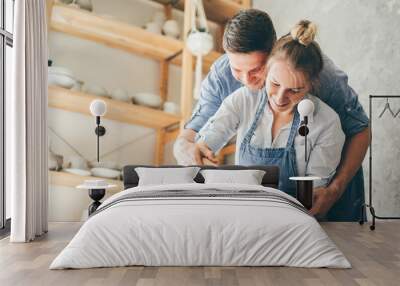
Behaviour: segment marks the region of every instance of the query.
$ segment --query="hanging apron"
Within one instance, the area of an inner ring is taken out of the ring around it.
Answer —
[[[240,146],[239,155],[239,165],[272,165],[279,166],[280,172],[279,185],[279,189],[296,198],[296,182],[289,180],[290,177],[297,176],[297,167],[296,154],[294,146],[294,141],[300,120],[299,119],[300,117],[296,109],[286,148],[260,148],[252,146],[250,143],[256,129],[259,121],[263,114],[268,100],[267,94],[263,92],[263,96],[257,109],[254,120],[250,128],[247,132]]]
[[[289,137],[285,148],[260,148],[252,146],[250,143],[256,129],[259,121],[263,114],[268,100],[266,93],[264,93],[256,112],[254,120],[250,128],[247,132],[240,146],[239,155],[239,165],[272,165],[279,166],[280,170],[279,186],[279,190],[283,191],[291,196],[296,197],[296,182],[289,180],[290,177],[298,175],[297,168],[296,152],[294,146],[294,140],[297,134],[300,120],[299,112],[295,112]],[[341,198],[334,204],[330,210],[321,220],[334,221],[359,221],[363,216],[365,219],[365,211],[362,207],[365,201],[363,175],[361,167],[356,175],[347,187]]]

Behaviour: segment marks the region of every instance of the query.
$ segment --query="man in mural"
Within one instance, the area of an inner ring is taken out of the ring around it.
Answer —
[[[212,154],[201,154],[195,147],[194,141],[197,133],[216,112],[224,99],[237,89],[244,85],[250,90],[258,90],[264,87],[267,72],[266,67],[267,60],[276,40],[276,33],[269,15],[261,10],[249,9],[240,12],[227,23],[223,38],[223,46],[226,53],[215,62],[201,86],[200,98],[190,120],[186,123],[185,128],[180,134],[174,146],[174,154],[179,164],[185,165],[196,164],[203,164],[205,155],[213,161]],[[326,188],[319,188],[314,191],[314,205],[310,212],[314,215],[325,216],[328,220],[343,221],[355,221],[360,219],[362,205],[364,201],[364,183],[361,165],[369,144],[369,134],[368,119],[358,100],[358,96],[348,84],[347,75],[336,67],[330,59],[323,55],[323,69],[320,75],[319,92],[319,97],[338,113],[346,139],[345,148],[343,149],[341,162],[334,178]]]

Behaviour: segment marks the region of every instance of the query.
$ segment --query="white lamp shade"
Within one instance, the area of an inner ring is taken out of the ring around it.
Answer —
[[[90,107],[91,114],[94,116],[103,116],[106,114],[107,108],[106,103],[102,100],[96,99],[91,102]]]
[[[314,103],[309,99],[304,99],[299,103],[297,108],[299,113],[301,116],[302,117],[310,116],[314,111]]]

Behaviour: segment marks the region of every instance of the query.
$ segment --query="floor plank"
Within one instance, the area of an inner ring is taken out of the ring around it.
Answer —
[[[322,223],[323,227],[330,237],[344,253],[352,264],[353,269],[315,269],[280,267],[124,267],[77,270],[64,270],[50,271],[48,267],[57,254],[64,248],[78,230],[81,223],[51,223],[49,233],[31,243],[18,243],[10,244],[8,238],[0,240],[0,285],[4,286],[31,285],[64,285],[68,286],[77,285],[125,285],[148,286],[179,286],[183,285],[204,286],[215,286],[219,285],[236,286],[295,285],[315,286],[324,285],[385,286],[400,285],[397,277],[400,272],[400,221],[386,221],[379,222],[375,231],[370,231],[368,225],[361,226],[356,223]]]

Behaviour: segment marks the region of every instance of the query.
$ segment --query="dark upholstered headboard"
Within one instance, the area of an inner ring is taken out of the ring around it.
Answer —
[[[268,187],[278,188],[279,180],[279,166],[250,166],[228,165],[224,165],[216,167],[212,166],[197,166],[203,169],[210,169],[233,170],[242,170],[251,169],[262,170],[266,171],[262,181],[262,185]],[[123,175],[124,189],[135,187],[138,185],[139,178],[137,174],[134,169],[137,167],[155,167],[157,166],[145,165],[128,165],[123,168]],[[204,183],[204,179],[200,173],[193,179],[198,183]],[[184,167],[186,166],[172,165],[165,165],[157,167],[158,168]]]

